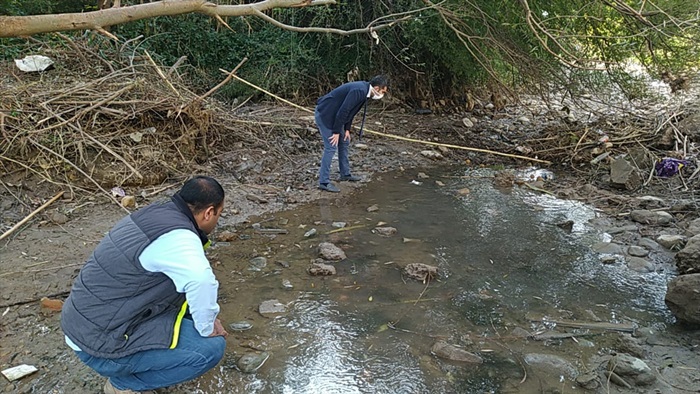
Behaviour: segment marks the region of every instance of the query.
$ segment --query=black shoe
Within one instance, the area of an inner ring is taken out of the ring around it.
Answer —
[[[321,184],[317,187],[321,190],[336,193],[340,192],[340,189],[336,187],[333,183],[329,183],[327,184]]]
[[[342,176],[338,179],[341,181],[357,182],[363,180],[361,179],[363,178],[351,175],[350,175],[346,176]]]

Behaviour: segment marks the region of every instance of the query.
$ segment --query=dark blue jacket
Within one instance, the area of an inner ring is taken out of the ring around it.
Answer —
[[[320,98],[317,103],[316,110],[318,117],[326,128],[331,129],[334,134],[341,134],[346,130],[351,130],[353,118],[366,102],[370,86],[369,82],[360,81],[343,84]]]

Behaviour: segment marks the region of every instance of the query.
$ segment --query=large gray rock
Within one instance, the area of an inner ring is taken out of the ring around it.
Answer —
[[[669,282],[665,299],[666,304],[676,317],[680,321],[693,324],[700,324],[700,274],[690,274],[676,277]]]
[[[344,251],[340,248],[333,244],[328,242],[324,242],[318,245],[319,256],[323,259],[330,261],[340,261],[346,259],[346,255]]]
[[[623,378],[627,382],[636,386],[644,386],[649,385],[655,382],[656,376],[648,365],[640,359],[626,354],[617,354],[610,359],[608,363],[608,370],[615,372],[619,376]]]
[[[642,179],[637,168],[624,159],[617,159],[612,162],[610,172],[610,181],[612,186],[628,190],[636,190],[642,183]]]
[[[592,250],[598,253],[607,254],[623,254],[623,249],[621,245],[609,242],[599,242],[591,246]]]
[[[681,248],[687,241],[687,237],[680,235],[662,234],[657,237],[657,242],[664,247],[668,249],[673,249],[677,250]]]
[[[689,239],[685,247],[676,254],[676,266],[681,274],[695,273],[700,272],[700,235],[696,235]]]
[[[549,354],[529,353],[524,356],[524,361],[529,365],[542,371],[554,374],[566,376],[571,379],[575,379],[578,374],[578,370],[569,362],[563,358],[558,356]]]
[[[644,224],[653,225],[668,225],[674,221],[673,217],[670,213],[661,211],[635,210],[630,213],[630,217],[633,221]]]

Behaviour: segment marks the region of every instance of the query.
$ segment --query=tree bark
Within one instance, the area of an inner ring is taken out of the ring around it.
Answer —
[[[96,30],[104,33],[106,27],[158,16],[167,16],[178,15],[196,12],[215,17],[254,15],[259,12],[276,8],[287,8],[334,4],[336,0],[265,0],[251,4],[231,5],[219,5],[203,0],[164,0],[156,2],[116,8],[114,7],[91,12],[24,16],[0,16],[0,37],[11,37],[30,36],[35,34],[53,32],[76,30]]]

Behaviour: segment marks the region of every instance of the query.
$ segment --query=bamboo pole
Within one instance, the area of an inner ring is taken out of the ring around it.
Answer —
[[[389,138],[435,146],[439,146],[456,149],[484,153],[536,162],[548,164],[552,164],[550,161],[533,158],[519,155],[509,154],[501,152],[477,148],[449,144],[445,144],[434,142],[415,139],[389,134],[382,133],[365,128],[363,132]],[[235,79],[247,85],[296,108],[309,113],[313,113],[313,111],[307,108],[298,105],[276,95],[256,85],[255,85],[232,73],[221,68],[220,71],[229,75]]]
[[[65,192],[61,191],[48,201],[38,208],[32,212],[27,216],[10,229],[4,233],[0,236],[0,240],[4,239],[28,221],[37,214],[43,210],[63,195]]]

